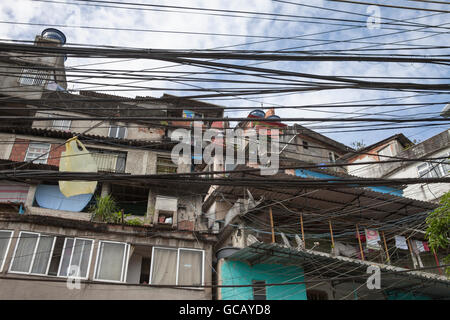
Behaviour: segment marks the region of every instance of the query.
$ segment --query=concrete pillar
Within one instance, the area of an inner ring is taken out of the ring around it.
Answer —
[[[111,184],[109,183],[104,182],[103,184],[102,182],[101,191],[101,197],[105,197],[107,195],[111,193]]]
[[[155,195],[150,188],[148,195],[147,207],[147,211],[146,215],[144,219],[144,224],[152,224],[156,222],[155,220],[154,222],[155,216]]]

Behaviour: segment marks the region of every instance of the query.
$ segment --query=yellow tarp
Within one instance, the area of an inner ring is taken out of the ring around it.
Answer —
[[[97,173],[97,164],[85,147],[76,137],[66,140],[65,148],[66,146],[66,151],[61,154],[59,169],[60,172],[90,172]],[[77,181],[59,181],[59,186],[61,193],[68,197],[83,194],[89,194],[94,193],[97,185],[97,181]]]

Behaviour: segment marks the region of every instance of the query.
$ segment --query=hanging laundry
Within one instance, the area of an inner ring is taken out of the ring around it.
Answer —
[[[368,249],[379,250],[381,249],[381,245],[379,244],[380,238],[378,231],[375,230],[365,229],[366,239],[367,247]]]
[[[428,244],[429,243],[418,240],[413,240],[414,245],[417,249],[418,252],[426,252],[430,251],[429,246],[428,248]]]
[[[400,249],[407,250],[408,250],[408,246],[406,240],[406,238],[402,236],[397,236],[396,234],[395,239],[395,246]]]

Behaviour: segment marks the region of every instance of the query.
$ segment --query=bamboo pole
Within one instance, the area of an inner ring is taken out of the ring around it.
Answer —
[[[412,250],[412,246],[410,240],[411,239],[407,239],[407,241],[409,249],[413,263],[413,268],[416,268],[417,264],[417,263]]]
[[[360,235],[359,231],[358,224],[356,224],[356,229],[357,235],[360,251],[362,261],[365,261],[364,255],[362,247],[361,238],[360,240]]]
[[[270,220],[271,224],[272,239],[272,243],[275,243],[275,238],[274,227],[273,216],[272,211],[272,207],[269,207]]]
[[[304,230],[303,223],[303,217],[301,213],[300,215],[301,230],[302,236],[303,246],[306,247],[305,242]]]
[[[330,234],[331,236],[332,248],[336,247],[334,245],[333,231],[332,228],[331,220],[329,220]]]
[[[383,239],[386,255],[386,258],[389,265],[390,263],[390,258],[387,245],[385,236],[384,231],[381,231]]]

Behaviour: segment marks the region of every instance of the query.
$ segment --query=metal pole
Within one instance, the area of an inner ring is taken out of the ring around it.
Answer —
[[[273,207],[269,207],[270,220],[271,224],[272,239],[272,243],[275,243],[274,225],[273,219],[272,208]]]

